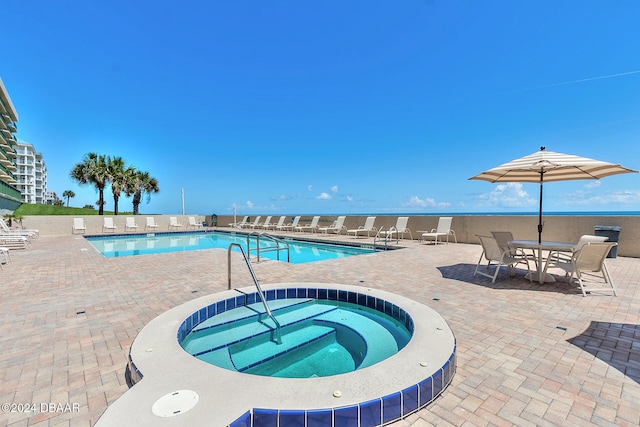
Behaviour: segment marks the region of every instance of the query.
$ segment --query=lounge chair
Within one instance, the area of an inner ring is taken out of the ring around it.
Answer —
[[[612,291],[614,296],[618,294],[606,266],[605,260],[610,251],[618,243],[614,242],[597,242],[595,243],[587,243],[579,250],[573,253],[570,262],[554,262],[552,266],[561,268],[566,271],[569,280],[576,274],[583,296],[595,291],[608,290]],[[585,284],[586,280],[596,277],[598,272],[602,277],[606,286],[593,280],[589,280],[588,284]]]
[[[136,223],[135,218],[133,217],[126,217],[125,227],[125,231],[132,230],[137,230],[138,226]]]
[[[266,220],[262,223],[252,224],[251,227],[253,229],[264,229],[270,225],[271,220],[272,216],[268,216],[264,219]]]
[[[318,230],[319,233],[327,235],[329,232],[334,233],[338,236],[344,229],[345,233],[347,230],[344,223],[346,216],[338,216],[336,220],[328,227],[320,227]]]
[[[160,227],[159,226],[155,221],[155,217],[148,217],[146,218],[145,231],[146,231],[150,229],[153,230],[154,230]]]
[[[247,223],[242,225],[240,228],[255,228],[260,222],[261,216],[256,216],[256,217],[253,223],[251,223],[247,222]]]
[[[27,249],[30,243],[28,238],[26,236],[14,235],[5,233],[0,235],[0,246],[10,249]]]
[[[320,217],[321,216],[313,216],[311,223],[304,225],[300,226],[296,226],[294,229],[295,232],[317,232],[318,230],[318,224]]]
[[[284,222],[286,218],[286,216],[280,216],[280,217],[277,223],[273,224],[274,223],[269,224],[266,228],[268,230],[277,230],[281,228],[284,224]]]
[[[74,218],[73,221],[72,229],[72,233],[75,234],[76,232],[80,232],[85,233],[86,231],[86,227],[84,223],[84,219],[82,218]]]
[[[168,219],[170,219],[169,226],[168,225],[169,230],[174,229],[174,230],[179,229],[182,227],[182,224],[178,222],[177,217],[173,216],[172,216]]]
[[[401,238],[404,239],[404,235],[408,232],[412,241],[412,237],[411,230],[407,226],[409,217],[398,217],[395,226],[393,226],[388,230],[383,230],[381,227],[377,235],[379,237],[388,237],[392,239],[395,233],[396,240]]]
[[[248,218],[248,216],[244,216],[244,217],[240,222],[236,223],[229,223],[229,227],[240,228],[247,224]]]
[[[103,232],[107,231],[111,231],[114,232],[117,230],[117,226],[113,223],[113,218],[109,217],[105,217],[104,219],[103,226]]]
[[[12,228],[8,227],[4,220],[0,218],[0,232],[7,233],[15,234],[25,236],[31,239],[36,239],[39,235],[39,230],[34,229],[30,229]]]
[[[455,242],[457,243],[457,238],[454,231],[451,229],[452,217],[439,217],[437,228],[433,229],[430,231],[418,231],[421,235],[420,243],[421,242],[434,238],[434,244],[438,244],[438,237],[446,237],[446,243],[450,242],[449,241],[449,236],[453,236]]]
[[[197,221],[195,217],[193,216],[189,216],[188,218],[188,222],[187,229],[191,228],[192,226],[194,230],[199,229],[203,229],[203,224]]]
[[[374,225],[376,218],[375,216],[371,216],[366,219],[364,226],[360,226],[356,229],[347,230],[347,236],[353,234],[356,238],[362,233],[367,233],[367,237],[370,237],[371,233],[377,233],[377,229]]]
[[[509,271],[510,276],[514,276],[515,272],[514,266],[521,263],[525,263],[529,274],[530,270],[527,256],[520,257],[511,253],[508,249],[504,250],[499,246],[497,241],[493,237],[487,236],[477,236],[479,239],[483,249],[474,272],[474,275],[479,274],[492,279],[492,283],[494,283],[499,272],[501,266],[507,266]],[[487,262],[487,272],[492,264],[496,266],[493,275],[482,271],[480,271],[480,265],[484,258]]]
[[[282,226],[282,230],[285,231],[289,231],[289,230],[293,231],[298,225],[301,216],[295,216],[292,220],[291,224],[289,224]],[[277,228],[278,230],[280,229],[278,228]]]

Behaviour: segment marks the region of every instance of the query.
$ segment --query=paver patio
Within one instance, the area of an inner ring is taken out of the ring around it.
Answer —
[[[582,296],[577,286],[562,282],[540,285],[524,280],[522,271],[513,279],[503,270],[495,284],[473,272],[482,247],[468,244],[426,245],[405,241],[406,249],[297,265],[268,261],[253,266],[262,284],[285,282],[331,282],[377,288],[401,294],[434,308],[447,320],[457,338],[458,369],[452,383],[435,403],[399,422],[397,426],[508,426],[561,425],[640,426],[640,259],[620,257],[606,260],[618,289],[618,297],[606,295]],[[126,391],[125,369],[129,348],[140,329],[155,316],[190,299],[227,289],[227,250],[212,250],[106,259],[80,236],[41,236],[29,249],[12,252],[13,259],[0,273],[2,298],[0,302],[0,403],[13,405],[22,412],[0,412],[0,426],[92,426],[109,405]],[[235,287],[252,284],[242,260],[233,258],[232,281]]]

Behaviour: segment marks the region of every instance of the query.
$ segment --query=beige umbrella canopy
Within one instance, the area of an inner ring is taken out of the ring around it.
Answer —
[[[540,151],[501,165],[469,178],[471,180],[483,180],[491,182],[540,182],[539,216],[538,233],[539,237],[538,241],[541,242],[541,238],[543,225],[542,220],[542,199],[544,182],[597,179],[617,174],[639,172],[620,165],[578,156],[547,151],[545,147],[541,147]]]

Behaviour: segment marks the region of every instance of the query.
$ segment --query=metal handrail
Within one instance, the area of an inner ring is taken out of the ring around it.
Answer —
[[[396,234],[396,245],[399,241],[399,238],[397,230],[395,226],[393,226],[385,233],[384,240],[384,247],[386,251],[387,249],[388,243],[391,238],[392,240],[392,235],[395,230]],[[383,227],[382,226],[374,238],[374,247],[377,243],[378,236]]]
[[[280,328],[281,328],[280,324],[272,313],[268,305],[256,276],[249,260],[242,246],[237,243],[231,243],[228,248],[228,289],[231,290],[231,249],[235,246],[239,248],[242,255],[248,268],[257,290],[266,313],[273,321],[276,327],[275,334],[275,342],[282,345],[282,341]]]
[[[280,260],[280,251],[285,250],[287,251],[287,262],[290,262],[290,249],[289,244],[276,237],[264,232],[252,232],[247,235],[247,250],[250,256],[251,252],[250,239],[251,236],[256,236],[256,244],[257,262],[260,262],[260,253],[265,252],[276,251],[277,260]],[[260,249],[260,238],[262,237],[266,238],[272,241],[276,244],[276,248],[270,248]],[[280,245],[285,244],[285,247],[281,248]]]

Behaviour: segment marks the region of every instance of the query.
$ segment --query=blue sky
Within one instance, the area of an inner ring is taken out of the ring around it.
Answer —
[[[76,192],[72,207],[95,203],[98,197],[93,187],[81,187],[69,179],[69,171],[88,151],[116,156],[159,179],[161,191],[140,207],[141,213],[180,214],[183,188],[186,213],[249,214],[328,214],[480,212],[537,212],[538,186],[534,184],[499,185],[467,179],[484,170],[536,151],[544,144],[548,150],[576,154],[640,169],[640,28],[637,24],[640,8],[638,1],[442,1],[438,0],[368,1],[128,1],[91,2],[76,0],[45,1],[25,0],[3,4],[3,61],[0,74],[19,114],[18,137],[42,151],[49,171],[49,190]],[[544,211],[640,211],[640,174],[626,174],[598,180],[546,184]],[[123,199],[119,209],[131,210],[130,199]],[[114,208],[111,193],[106,191],[107,209]]]

